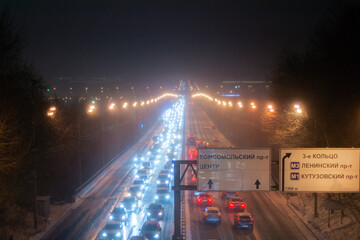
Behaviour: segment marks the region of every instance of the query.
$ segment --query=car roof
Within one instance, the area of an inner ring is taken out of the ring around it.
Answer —
[[[239,212],[235,215],[240,216],[247,216],[251,217],[251,214],[248,212]]]
[[[231,197],[230,196],[229,201],[239,201],[237,200],[242,201],[243,201],[243,198],[241,197]]]
[[[131,196],[127,196],[129,197],[124,197],[123,202],[126,198],[126,200],[130,199],[128,200],[132,200],[136,201],[137,199],[138,198]]]
[[[156,221],[147,221],[142,225],[157,225],[160,224]]]
[[[199,196],[213,196],[211,194],[207,193],[200,193]]]
[[[217,207],[208,207],[205,209],[210,210],[214,210],[219,211],[219,208]]]
[[[151,203],[149,206],[150,209],[150,206],[155,206],[162,207],[164,206],[160,203]]]
[[[106,225],[119,225],[120,227],[121,223],[122,222],[116,221],[110,221],[112,222],[107,222]]]

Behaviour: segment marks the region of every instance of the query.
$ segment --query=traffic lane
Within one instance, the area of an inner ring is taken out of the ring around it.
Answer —
[[[89,237],[98,224],[93,224],[99,222],[99,216],[103,216],[105,212],[107,212],[115,202],[116,195],[123,187],[120,186],[126,178],[123,176],[128,176],[133,166],[131,162],[134,151],[138,149],[142,149],[144,145],[151,145],[151,137],[155,132],[159,132],[163,125],[159,121],[148,133],[135,144],[108,167],[103,177],[91,186],[89,191],[72,206],[77,210],[72,209],[60,220],[56,226],[39,239],[89,239]]]
[[[232,228],[233,224],[233,213],[228,213],[220,228],[227,228],[226,232],[231,232],[230,236],[222,235],[221,231],[214,229],[219,229],[219,226],[211,228],[206,227],[200,224],[202,220],[202,210],[196,214],[191,214],[191,218],[197,223],[195,227],[191,223],[191,235],[195,234],[197,237],[204,236],[215,237],[223,239],[316,239],[311,232],[309,232],[304,225],[300,228],[292,221],[284,210],[287,206],[276,204],[270,200],[271,198],[280,193],[272,192],[268,193],[242,193],[248,206],[247,211],[254,215],[255,220],[254,230],[252,231],[236,230]],[[193,123],[189,127],[194,135],[204,136],[206,139],[210,139],[214,135],[220,136],[220,144],[231,145],[229,141],[216,129],[206,132],[208,129],[204,132],[204,125],[206,121],[198,121],[197,118],[207,118],[206,114],[202,111],[193,111],[193,114],[189,114],[189,118]],[[226,200],[215,197],[215,201],[218,200],[221,210],[225,209]],[[190,200],[193,196],[188,196],[188,204],[190,205],[190,209],[194,210],[194,200]],[[307,234],[303,232],[307,230]],[[197,239],[196,237],[192,239]]]

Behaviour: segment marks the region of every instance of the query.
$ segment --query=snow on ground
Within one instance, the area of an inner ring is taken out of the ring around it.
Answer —
[[[329,195],[325,193],[318,194],[318,217],[314,217],[314,193],[298,193],[296,194],[288,194],[288,205],[291,206],[296,213],[316,234],[318,236],[322,239],[335,240],[341,240],[345,239],[347,240],[360,239],[360,223],[357,218],[360,213],[351,202],[354,197],[355,201],[360,200],[360,194],[352,195],[352,199],[344,199],[346,208],[344,211],[344,215],[341,222],[341,210],[335,210],[330,215],[330,227],[328,227],[328,210],[325,209],[324,203],[329,197]],[[339,199],[337,197],[332,194],[331,199]],[[341,198],[345,198],[344,195],[343,193]]]
[[[57,221],[58,220],[70,209],[73,204],[74,203],[66,203],[68,204],[63,203],[61,204],[51,204],[50,206],[49,215],[47,219],[43,219],[42,222],[41,226],[39,228],[39,232],[35,235],[27,239],[34,240],[40,239],[40,237],[54,225]],[[16,239],[18,238],[13,238]]]

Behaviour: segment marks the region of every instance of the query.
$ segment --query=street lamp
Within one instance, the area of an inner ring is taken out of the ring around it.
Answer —
[[[55,106],[51,106],[47,112],[47,116],[52,117],[54,116],[56,111],[56,107]]]

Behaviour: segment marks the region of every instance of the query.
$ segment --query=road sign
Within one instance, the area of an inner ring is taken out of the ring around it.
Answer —
[[[360,173],[359,167],[360,155],[360,149],[356,148],[298,148],[294,149],[280,149],[280,190],[291,192],[360,192],[360,181],[359,177]]]
[[[262,149],[245,149],[223,148],[198,148],[198,160],[197,173],[198,191],[270,191],[270,149],[266,148]]]

